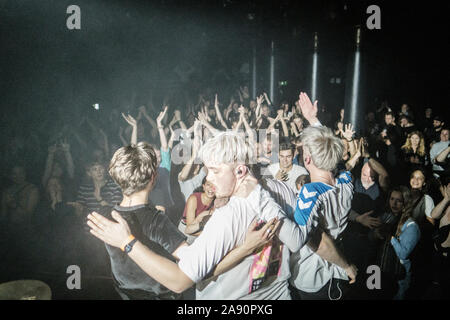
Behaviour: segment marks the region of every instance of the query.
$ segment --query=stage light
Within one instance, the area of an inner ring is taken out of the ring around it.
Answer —
[[[311,95],[312,101],[318,100],[317,99],[317,72],[318,56],[317,52],[318,46],[318,35],[316,31],[314,38],[314,46],[313,61],[312,76]]]
[[[360,52],[359,48],[361,39],[361,29],[358,25],[356,36],[356,49],[354,61],[353,77],[352,82],[351,102],[350,109],[350,121],[355,127],[358,126],[357,119],[358,98],[359,89],[360,69]]]
[[[98,103],[93,104],[92,106],[95,110],[99,110],[100,107]]]
[[[257,91],[257,82],[256,63],[256,46],[253,42],[253,48],[252,67],[252,98],[255,99],[256,99]]]
[[[275,100],[275,86],[274,67],[274,41],[271,42],[271,47],[270,66],[270,97],[269,97],[271,100],[273,104]]]

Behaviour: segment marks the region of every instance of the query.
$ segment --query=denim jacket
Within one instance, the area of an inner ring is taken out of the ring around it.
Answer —
[[[391,239],[391,243],[401,263],[405,266],[406,272],[410,272],[411,266],[411,262],[408,258],[411,253],[417,244],[420,238],[420,231],[417,223],[412,219],[408,219],[402,226],[400,237],[396,238],[395,237]]]

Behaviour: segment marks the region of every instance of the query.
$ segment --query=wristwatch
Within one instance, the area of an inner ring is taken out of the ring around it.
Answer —
[[[133,245],[135,244],[137,240],[133,235],[129,235],[128,239],[127,240],[128,242],[124,245],[123,245],[119,248],[126,253],[129,253],[132,249]]]
[[[130,251],[131,252],[132,249],[134,245],[137,241],[136,237],[135,239],[134,239],[126,245],[125,244],[124,251],[127,255]]]

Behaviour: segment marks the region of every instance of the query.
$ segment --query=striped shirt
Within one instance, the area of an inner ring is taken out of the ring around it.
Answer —
[[[101,205],[94,195],[95,187],[93,183],[81,184],[78,190],[77,197],[77,202],[83,205],[85,209],[84,212],[86,215],[94,211],[99,212],[102,206]],[[105,185],[101,188],[100,193],[102,199],[108,203],[112,205],[119,204],[122,200],[122,193],[120,187],[116,183],[109,179],[108,179]]]
[[[295,221],[301,226],[309,226],[309,229],[315,229],[319,226],[333,239],[337,240],[347,226],[349,212],[351,207],[354,191],[351,174],[347,171],[342,173],[336,178],[336,182],[334,186],[319,182],[305,184],[300,191],[294,215]],[[348,279],[347,275],[343,269],[325,260],[315,253],[307,246],[303,246],[299,251],[294,253],[291,257],[291,284],[300,290],[307,292],[316,292],[322,288],[331,278]]]

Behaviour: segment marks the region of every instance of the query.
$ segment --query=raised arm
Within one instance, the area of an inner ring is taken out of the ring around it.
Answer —
[[[256,137],[256,133],[250,126],[245,116],[245,109],[242,105],[239,109],[240,115],[241,118],[245,128],[247,134],[249,138],[249,144],[252,146],[256,145],[256,141],[257,141]]]
[[[369,160],[369,164],[372,169],[378,174],[378,178],[380,187],[385,191],[387,191],[389,187],[389,177],[388,173],[382,165],[377,161],[371,157]]]
[[[44,174],[42,178],[42,186],[45,188],[52,172],[52,170],[54,159],[54,155],[56,151],[56,144],[52,144],[54,145],[50,145],[48,149],[48,152]]]
[[[161,149],[166,152],[168,151],[168,145],[166,135],[164,130],[164,126],[162,125],[162,121],[166,114],[168,109],[168,106],[165,106],[157,118],[157,121],[156,121],[159,134],[160,137]]]
[[[130,142],[132,145],[136,145],[137,143],[137,121],[130,115],[125,116],[122,112],[122,116],[132,128],[131,142]]]
[[[61,143],[61,146],[65,156],[67,168],[67,171],[70,178],[73,179],[75,174],[75,171],[73,159],[70,151],[70,147],[69,143],[65,140],[65,141]]]
[[[213,135],[217,134],[219,131],[219,130],[213,127],[207,120],[206,116],[201,112],[198,113],[198,118],[202,125],[206,127],[209,131],[210,130]]]
[[[224,120],[223,119],[222,114],[219,108],[218,96],[219,95],[215,94],[215,101],[214,106],[216,111],[216,115],[221,125],[227,130],[228,128]]]
[[[279,120],[282,126],[283,134],[286,138],[287,137],[289,136],[289,132],[288,128],[284,119],[283,112],[283,110],[281,109],[276,112],[279,114]]]
[[[255,118],[258,118],[260,116],[261,110],[261,106],[264,101],[264,95],[260,95],[260,96],[256,98],[257,106],[255,112]]]
[[[180,172],[178,176],[178,180],[182,182],[183,181],[187,180],[188,177],[194,163],[195,159],[197,156],[200,145],[200,139],[198,134],[198,130],[200,126],[200,121],[196,120],[194,124],[194,139],[192,145],[192,151],[190,159],[189,159]]]
[[[449,153],[450,153],[450,146],[446,148],[433,159],[432,160],[433,163],[439,163],[445,162]],[[434,159],[434,162],[433,161]]]
[[[267,101],[268,105],[271,106],[272,104],[266,92],[264,92],[264,96],[266,101]]]
[[[318,109],[317,104],[317,100],[316,100],[313,105],[307,94],[303,92],[301,92],[299,96],[299,104],[302,114],[309,123],[309,124],[313,126],[321,123],[317,117]]]
[[[450,202],[450,184],[446,186],[445,185],[440,187],[441,194],[443,195],[443,199],[434,207],[431,213],[431,217],[436,220],[441,219],[442,216],[445,211],[445,210]]]
[[[345,128],[343,132],[342,131],[342,136],[347,140],[349,147],[350,157],[353,157],[357,151],[356,144],[353,138],[355,133],[354,129],[353,131],[353,126],[350,122],[350,124],[347,124],[343,127]]]
[[[353,169],[359,161],[359,160],[362,155],[361,150],[362,146],[362,142],[361,140],[356,143],[356,150],[355,152],[346,163],[346,169],[349,171],[353,170]]]

